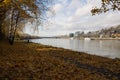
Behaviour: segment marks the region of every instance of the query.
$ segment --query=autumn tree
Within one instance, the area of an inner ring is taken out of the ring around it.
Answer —
[[[0,40],[3,39],[4,35],[3,30],[2,32],[3,28],[2,30],[3,19],[4,20],[6,16],[5,14],[7,10],[5,7],[5,5],[3,1],[5,0],[0,0]]]
[[[50,7],[51,6],[47,4],[51,4],[51,1],[53,0],[1,0],[0,3],[0,23],[1,21],[0,28],[0,36],[4,34],[2,31],[4,27],[2,25],[3,21],[7,18],[7,22],[9,19],[9,27],[8,25],[9,32],[7,33],[9,33],[8,37],[9,35],[9,40],[10,44],[13,44],[16,31],[18,27],[18,24],[22,22],[29,20],[27,19],[31,19],[33,20],[38,22],[36,23],[40,23],[40,22],[42,18],[43,17],[44,17],[46,11],[48,11]]]
[[[120,11],[120,0],[101,0],[102,4],[101,2],[101,7],[98,8],[98,7],[93,8],[91,11],[92,15],[103,13],[111,10],[115,11],[116,10]]]

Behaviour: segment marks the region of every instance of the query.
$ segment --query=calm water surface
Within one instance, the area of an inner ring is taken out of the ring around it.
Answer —
[[[120,41],[116,40],[81,40],[73,39],[75,40],[65,39],[33,39],[32,42],[39,43],[47,45],[56,46],[54,47],[59,47],[67,49],[71,49],[72,50],[82,52],[86,52],[90,54],[93,54],[106,57],[113,58],[120,58]]]

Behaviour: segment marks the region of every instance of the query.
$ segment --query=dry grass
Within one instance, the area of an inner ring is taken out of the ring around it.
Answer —
[[[94,69],[93,70],[89,69],[90,66],[94,66],[96,69],[101,68],[103,68],[113,72],[119,75],[120,73],[120,60],[118,59],[110,59],[84,53],[76,52],[60,48],[52,47],[50,46],[40,45],[32,43],[17,42],[12,46],[5,42],[0,42],[0,80],[2,79],[5,80],[5,79],[12,80],[110,80],[108,79],[115,80],[119,80],[119,78],[118,77],[114,75],[109,77],[105,74],[101,72],[99,72]],[[76,62],[83,64],[85,64],[85,68],[77,65]]]

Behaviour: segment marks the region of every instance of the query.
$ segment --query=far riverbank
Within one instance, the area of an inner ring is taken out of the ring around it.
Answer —
[[[112,37],[108,38],[100,38],[92,37],[80,38],[74,37],[76,38],[72,38],[75,39],[86,40],[84,39],[89,38],[91,40],[120,40],[120,38],[110,38]],[[68,39],[70,39],[69,37]]]

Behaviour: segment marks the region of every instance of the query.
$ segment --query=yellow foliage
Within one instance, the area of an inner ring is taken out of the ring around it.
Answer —
[[[12,0],[5,0],[2,2],[7,3],[8,3]]]
[[[4,0],[4,1],[0,3],[0,7],[6,5],[10,4],[11,0]]]

